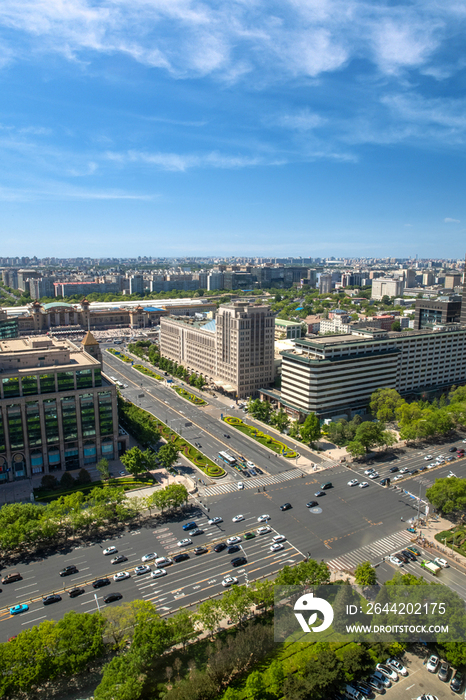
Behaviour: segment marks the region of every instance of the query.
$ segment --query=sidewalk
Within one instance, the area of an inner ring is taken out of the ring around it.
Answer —
[[[449,530],[454,527],[453,523],[439,516],[438,519],[431,519],[426,526],[419,526],[419,534],[416,539],[418,544],[425,550],[427,556],[434,558],[439,557],[445,558],[452,567],[462,572],[466,572],[466,559],[435,539],[436,534],[445,530]]]

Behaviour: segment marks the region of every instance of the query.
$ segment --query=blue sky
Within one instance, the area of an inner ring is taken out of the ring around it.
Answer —
[[[2,0],[0,7],[0,234],[0,255],[74,256],[201,255],[250,255],[463,257],[466,249],[465,157],[466,153],[466,4],[461,0],[280,0]]]

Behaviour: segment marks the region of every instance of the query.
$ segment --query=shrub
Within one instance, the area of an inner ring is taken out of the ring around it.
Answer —
[[[41,482],[41,488],[45,490],[50,490],[54,489],[58,487],[58,481],[56,477],[54,475],[50,474],[46,474],[42,477]]]

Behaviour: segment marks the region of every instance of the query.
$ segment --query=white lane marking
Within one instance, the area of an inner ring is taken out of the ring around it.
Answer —
[[[31,586],[38,585],[36,581],[35,583],[26,585],[26,586],[19,587],[15,589],[15,591],[20,590],[31,587]]]
[[[27,595],[31,595],[40,591],[38,590],[40,589],[36,589],[32,591],[28,591]],[[25,594],[22,594],[15,596],[17,598],[15,599],[22,598],[26,595]],[[36,585],[38,584],[33,584]]]
[[[29,624],[34,622],[45,618],[47,616],[45,615],[40,617],[39,617],[32,620],[29,620],[25,622],[21,623],[22,626],[26,624]]]

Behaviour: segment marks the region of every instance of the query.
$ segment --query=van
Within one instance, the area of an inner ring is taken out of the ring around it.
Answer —
[[[346,685],[345,693],[347,697],[351,700],[364,700],[365,696],[359,691],[357,689],[350,685]]]
[[[240,490],[244,489],[244,483],[241,481],[239,481],[237,485],[238,486],[238,490]]]
[[[2,583],[5,584],[16,582],[22,580],[22,577],[19,572],[11,572],[13,573],[7,574],[2,578]]]
[[[118,381],[116,377],[111,376],[109,377],[112,382],[117,383],[117,381]]]
[[[322,484],[321,485],[321,489],[324,490],[329,489],[333,487],[332,482],[327,482]]]

